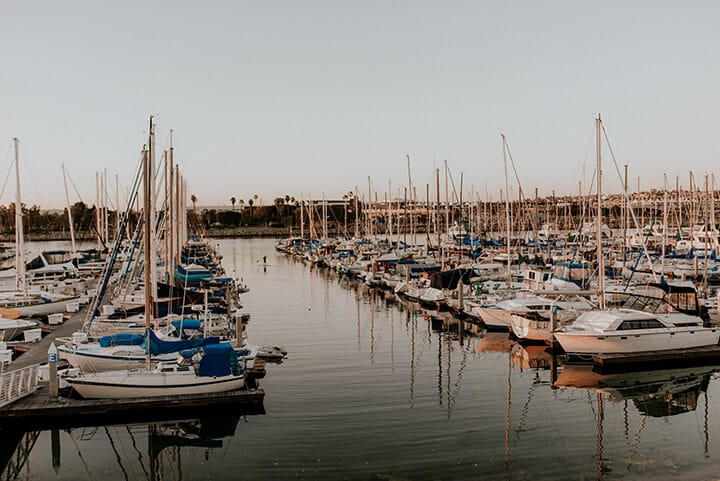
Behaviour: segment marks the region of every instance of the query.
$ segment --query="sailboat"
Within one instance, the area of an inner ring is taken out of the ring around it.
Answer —
[[[146,367],[142,369],[129,369],[109,371],[98,373],[81,373],[76,377],[67,379],[68,384],[83,398],[125,398],[199,394],[222,392],[240,389],[245,386],[245,376],[237,360],[237,355],[230,344],[213,344],[182,351],[176,361],[161,362],[151,369],[151,341],[146,346]],[[152,205],[152,187],[154,182],[152,162],[153,158],[152,152],[154,129],[151,116],[149,148],[143,152],[144,188],[144,271],[146,335],[151,339],[150,322],[153,317],[153,298],[154,284],[151,271],[154,262],[153,237],[151,230],[154,220]]]

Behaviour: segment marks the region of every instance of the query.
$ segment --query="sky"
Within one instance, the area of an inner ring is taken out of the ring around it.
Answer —
[[[95,202],[95,173],[105,169],[125,187],[132,181],[147,134],[148,116],[156,116],[158,149],[166,148],[169,128],[174,130],[175,159],[200,205],[229,205],[231,197],[246,200],[257,194],[265,204],[278,196],[339,198],[351,189],[367,196],[368,182],[381,200],[390,187],[395,198],[408,183],[408,166],[418,197],[424,199],[428,183],[435,198],[433,172],[446,161],[457,189],[462,175],[464,198],[498,199],[505,184],[500,133],[504,133],[524,192],[573,194],[588,187],[595,167],[594,120],[600,113],[616,160],[603,144],[603,191],[620,192],[622,183],[617,173],[628,165],[631,189],[663,188],[663,176],[686,187],[691,171],[701,184],[707,174],[716,174],[720,185],[719,105],[720,67],[716,54],[720,41],[720,3],[712,1],[429,1],[425,0],[305,1],[125,1],[121,2],[0,0],[0,175],[4,184],[13,159],[12,138],[19,137],[23,203],[61,209],[65,204],[61,167],[63,162],[78,192],[70,187],[71,201]],[[2,205],[14,201],[14,180],[12,176],[0,196]]]

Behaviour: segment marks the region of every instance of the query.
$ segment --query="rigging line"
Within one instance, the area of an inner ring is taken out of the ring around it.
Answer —
[[[116,457],[116,459],[126,481],[129,481],[128,475],[122,463],[122,459],[120,455],[115,446],[114,441],[110,435],[108,427],[103,427],[110,443],[112,449]]]
[[[76,449],[81,462],[87,473],[90,480],[94,480],[92,473],[89,468],[75,439],[71,433],[70,438],[74,445]]]
[[[641,434],[645,426],[649,415],[645,414],[642,419],[636,432],[633,437],[633,439],[629,451],[628,461],[632,460],[636,455],[639,448]],[[629,471],[631,466],[630,462],[628,462],[627,470]]]
[[[1,199],[3,195],[13,167],[15,162],[13,158],[10,164],[9,169],[8,167],[8,172],[3,183],[2,190],[0,190],[0,197]]]
[[[80,201],[81,202],[85,204],[85,203],[76,186],[70,174],[66,167],[65,171],[70,182],[72,186]]]

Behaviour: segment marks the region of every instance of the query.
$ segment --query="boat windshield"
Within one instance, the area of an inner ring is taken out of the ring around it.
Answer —
[[[626,300],[623,306],[624,308],[636,310],[653,313],[658,312],[662,305],[664,313],[670,310],[673,310],[669,304],[665,303],[662,299],[651,297],[633,295]]]

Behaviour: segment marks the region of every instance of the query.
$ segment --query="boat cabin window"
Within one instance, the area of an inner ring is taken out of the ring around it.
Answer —
[[[665,326],[659,321],[655,319],[644,319],[640,320],[629,320],[623,321],[617,329],[618,330],[630,330],[647,329],[651,329],[664,328]]]

